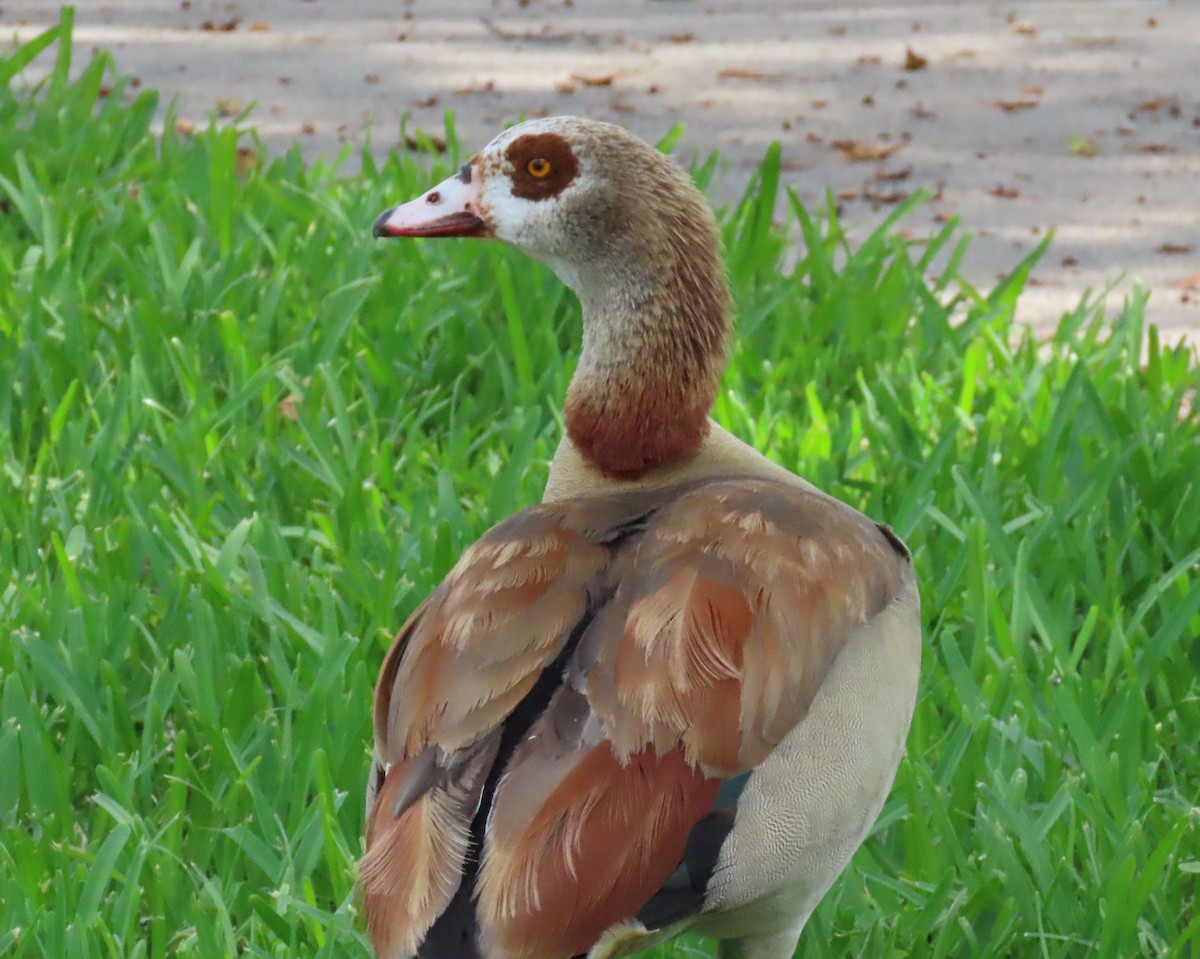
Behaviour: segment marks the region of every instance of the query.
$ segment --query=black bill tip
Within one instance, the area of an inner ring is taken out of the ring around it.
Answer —
[[[386,227],[386,223],[395,208],[389,208],[380,214],[374,222],[372,232],[375,238],[386,237],[390,235]]]

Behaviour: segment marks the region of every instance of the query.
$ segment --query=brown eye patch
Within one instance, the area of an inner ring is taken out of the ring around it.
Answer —
[[[522,199],[535,200],[549,199],[559,194],[572,182],[578,171],[578,162],[570,146],[564,138],[555,133],[538,133],[518,137],[507,149],[506,156],[512,165],[513,195]],[[533,169],[538,171],[538,175],[534,176]],[[542,173],[546,168],[548,163],[548,172]]]

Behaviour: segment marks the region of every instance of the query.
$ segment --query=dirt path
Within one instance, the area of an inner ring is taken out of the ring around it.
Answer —
[[[309,155],[370,135],[381,147],[395,142],[403,115],[411,128],[440,131],[443,110],[454,110],[464,143],[481,145],[507,120],[522,114],[580,113],[620,122],[653,140],[679,120],[687,124],[684,148],[718,149],[732,162],[717,191],[719,201],[736,196],[770,140],[782,140],[787,181],[811,204],[832,188],[850,225],[867,230],[901,197],[920,186],[937,194],[906,226],[918,236],[955,213],[976,238],[963,271],[985,288],[1052,227],[1058,237],[1023,303],[1024,318],[1046,325],[1086,290],[1135,275],[1152,291],[1149,313],[1173,341],[1185,332],[1200,344],[1200,1],[1187,0],[1042,0],[1038,2],[815,0],[479,0],[80,0],[77,41],[114,49],[120,67],[179,101],[180,114],[195,120],[254,101],[254,119],[273,148],[298,138]],[[0,34],[27,36],[57,19],[57,3],[0,0]]]

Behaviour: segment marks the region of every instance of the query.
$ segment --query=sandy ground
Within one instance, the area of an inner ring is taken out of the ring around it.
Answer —
[[[1135,277],[1152,291],[1149,313],[1172,341],[1185,334],[1200,344],[1200,0],[941,0],[611,0],[80,0],[77,42],[114,50],[119,67],[178,101],[179,115],[197,121],[255,103],[254,119],[272,149],[298,139],[309,156],[369,137],[380,150],[396,142],[404,116],[410,129],[438,132],[444,110],[454,110],[463,142],[479,146],[518,115],[577,113],[616,121],[653,140],[679,121],[687,124],[683,151],[717,149],[731,162],[715,193],[719,202],[736,197],[770,141],[782,141],[786,182],[811,204],[832,189],[852,229],[864,233],[907,193],[925,187],[936,197],[905,224],[918,237],[956,214],[976,238],[962,272],[985,289],[1051,228],[1058,236],[1023,302],[1023,318],[1045,327],[1084,293],[1117,283],[1114,305]],[[58,3],[0,0],[0,38],[27,37],[56,20]]]

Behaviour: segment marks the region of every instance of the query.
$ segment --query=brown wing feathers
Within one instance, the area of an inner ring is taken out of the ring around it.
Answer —
[[[370,816],[362,888],[372,936],[384,957],[411,955],[457,888],[470,848],[469,831],[482,795],[487,814],[476,910],[483,956],[555,959],[583,952],[607,926],[635,915],[679,864],[690,829],[709,812],[721,779],[754,767],[803,716],[847,636],[899,593],[904,560],[870,520],[819,495],[765,480],[738,479],[533,508],[496,527],[469,550],[403,631],[381,672],[376,711],[377,754],[392,763]],[[536,685],[551,701],[526,702],[521,711],[541,713],[512,749],[497,746],[497,731]]]

